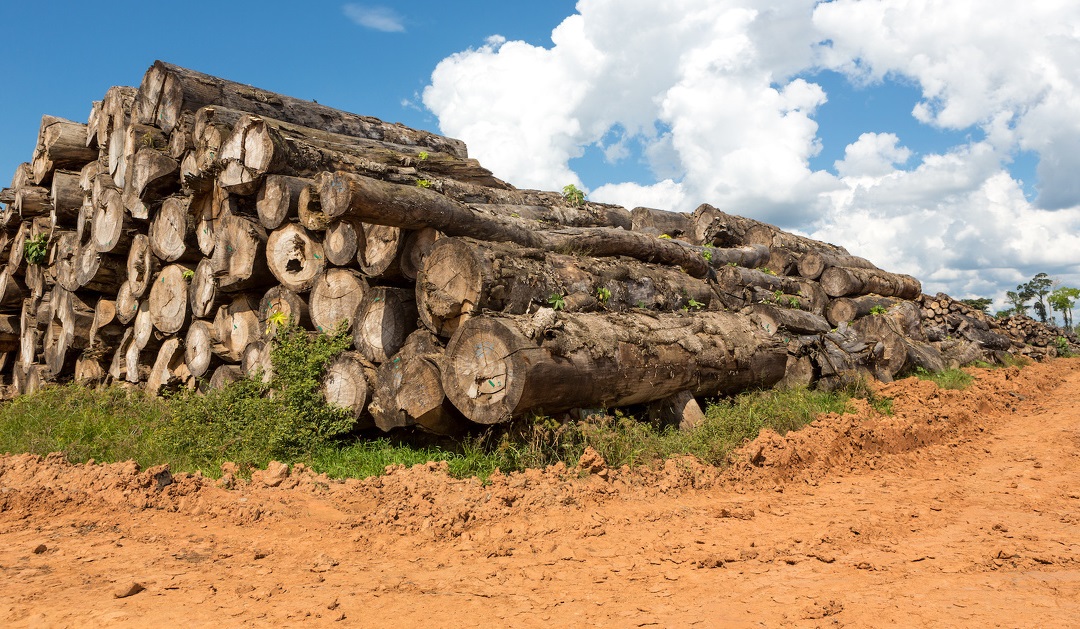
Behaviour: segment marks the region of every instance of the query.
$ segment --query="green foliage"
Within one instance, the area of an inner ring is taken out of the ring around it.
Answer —
[[[709,247],[705,247],[702,252],[702,255],[704,259],[711,262],[713,255],[713,250]]]
[[[610,301],[611,295],[610,290],[605,287],[598,287],[597,290],[597,298],[600,303],[606,305]]]
[[[687,308],[694,310],[698,310],[702,309],[705,305],[704,303],[696,301],[694,298],[690,297],[687,301]]]
[[[585,193],[579,189],[573,184],[569,184],[564,186],[562,192],[563,196],[572,206],[579,207],[585,203]]]
[[[758,270],[765,274],[774,276],[777,274],[776,273],[767,267],[759,267],[759,269]]]
[[[961,300],[960,301],[964,304],[975,310],[989,314],[988,309],[992,303],[992,299],[988,298],[970,298]]]
[[[886,313],[887,309],[882,305],[878,305],[870,308],[870,315],[881,315]]]
[[[1073,355],[1070,349],[1069,343],[1067,338],[1063,336],[1058,336],[1053,343],[1059,357],[1070,357]]]
[[[420,161],[424,161],[428,159],[430,154],[426,151],[420,151],[417,156]]]
[[[184,269],[182,272],[182,278],[189,281],[193,278],[195,274],[194,270],[188,269]]]
[[[24,246],[24,258],[28,264],[40,265],[46,261],[48,248],[48,234],[41,234],[33,238],[26,239]]]
[[[419,179],[415,182],[418,187],[426,189],[431,188],[432,184],[431,180],[423,179]]]
[[[1072,310],[1075,305],[1077,299],[1080,298],[1080,289],[1071,287],[1061,286],[1051,292],[1048,298],[1048,303],[1053,310],[1062,314],[1063,321],[1063,325],[1068,328],[1073,326],[1073,321]]]
[[[917,367],[914,371],[912,375],[922,380],[926,380],[934,382],[938,387],[943,389],[960,390],[964,389],[974,382],[975,378],[969,374],[959,369],[948,369],[938,372],[931,372],[921,367]]]
[[[557,311],[565,309],[565,302],[564,295],[557,293],[552,293],[549,297],[547,301],[552,308]]]
[[[792,309],[801,309],[801,305],[799,301],[796,297],[790,297],[788,303],[788,307]]]

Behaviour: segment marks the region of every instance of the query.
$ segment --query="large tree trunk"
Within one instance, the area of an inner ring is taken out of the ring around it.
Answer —
[[[365,294],[356,311],[356,320],[353,325],[353,345],[368,360],[376,364],[384,362],[399,352],[409,334],[416,330],[418,317],[415,290],[385,287],[373,287]]]
[[[535,315],[473,317],[459,328],[447,347],[442,380],[447,396],[468,419],[485,424],[499,423],[528,412],[552,413],[579,407],[612,407],[651,402],[687,389],[700,397],[734,393],[755,387],[768,387],[783,378],[787,356],[786,347],[740,315],[723,312],[703,312],[692,316],[633,312],[612,314],[554,313],[546,308]]]
[[[52,203],[51,218],[54,226],[74,224],[82,207],[85,194],[80,185],[81,176],[79,172],[66,170],[56,170],[53,175],[50,196]]]
[[[343,268],[332,268],[318,278],[312,287],[309,301],[310,317],[317,331],[331,333],[338,329],[338,325],[344,325],[346,331],[351,330],[358,307],[369,290],[368,283],[358,272]]]
[[[932,372],[945,370],[945,363],[939,351],[928,343],[922,331],[920,309],[911,301],[901,301],[885,313],[864,317],[853,322],[850,327],[862,340],[876,346],[869,365],[879,380],[889,382],[900,373],[920,367]]]
[[[375,380],[376,368],[357,352],[343,352],[327,364],[322,378],[321,391],[328,406],[346,409],[356,422],[355,428],[373,428],[374,423],[366,412]]]
[[[423,188],[397,185],[345,172],[323,173],[320,179],[320,194],[324,211],[331,217],[352,216],[366,222],[394,226],[406,229],[434,228],[450,236],[463,236],[498,242],[510,242],[529,247],[598,256],[627,255],[644,261],[679,266],[695,277],[704,277],[709,271],[707,261],[698,253],[671,241],[636,232],[609,228],[566,228],[555,230],[539,230],[524,219],[488,214],[458,203],[447,197]]]
[[[222,79],[156,60],[148,70],[139,88],[137,107],[137,119],[144,124],[156,124],[169,133],[176,124],[184,111],[195,111],[206,105],[213,105],[250,112],[299,125],[355,137],[367,138],[448,153],[466,159],[467,153],[463,142],[408,128],[402,125],[386,123],[375,118],[348,113],[325,106]]]
[[[358,247],[364,241],[364,225],[358,221],[347,218],[333,221],[326,227],[323,244],[327,261],[336,266],[349,266],[357,262]]]
[[[269,269],[277,280],[291,291],[302,294],[309,291],[319,277],[323,274],[327,262],[322,243],[309,234],[307,230],[296,223],[287,223],[270,233],[266,245],[266,256]]]
[[[402,277],[400,261],[407,233],[399,228],[385,225],[370,224],[363,226],[362,238],[358,243],[357,258],[361,271],[367,276],[389,282],[397,281]]]
[[[463,238],[444,238],[437,241],[426,258],[417,280],[417,301],[420,317],[426,327],[440,336],[448,337],[468,318],[485,310],[514,314],[521,314],[561,301],[559,308],[571,311],[613,310],[617,311],[638,308],[672,311],[683,308],[718,309],[721,304],[709,283],[668,267],[648,264],[629,258],[586,258],[534,249],[524,249],[508,243],[486,242]]]
[[[822,334],[829,332],[830,328],[829,322],[825,318],[810,312],[766,304],[753,304],[743,311],[769,335],[786,332],[791,335]]]
[[[391,359],[380,366],[376,375],[374,391],[369,408],[376,425],[384,431],[402,427],[417,426],[433,434],[449,435],[461,432],[467,423],[447,399],[443,389],[440,365],[444,349],[429,331],[417,330],[409,336],[401,350]]]
[[[799,275],[807,279],[818,279],[827,268],[834,267],[859,268],[880,270],[868,260],[857,256],[843,255],[820,251],[808,251],[799,258],[797,265]]]
[[[895,274],[873,269],[834,267],[830,267],[823,272],[819,282],[829,297],[841,297],[855,295],[864,295],[872,293],[904,299],[915,299],[921,292],[921,283],[913,277],[907,275]]]
[[[740,307],[754,303],[765,302],[785,306],[796,306],[800,309],[810,310],[816,314],[822,314],[827,303],[827,297],[821,287],[815,282],[784,276],[774,275],[763,271],[735,266],[727,266],[717,271],[717,285],[720,292],[730,300],[729,305]]]
[[[271,174],[266,177],[258,193],[256,207],[260,223],[267,229],[276,229],[289,218],[297,215],[298,202],[301,191],[310,186],[314,186],[314,181],[310,179]]]
[[[632,229],[653,235],[681,239],[694,244],[701,244],[693,239],[693,227],[690,215],[683,212],[676,212],[644,207],[636,207],[631,211],[632,221]]]
[[[843,322],[850,322],[861,317],[868,315],[875,309],[887,310],[892,307],[898,302],[897,298],[871,294],[855,297],[843,297],[832,299],[826,308],[825,316],[834,327]]]

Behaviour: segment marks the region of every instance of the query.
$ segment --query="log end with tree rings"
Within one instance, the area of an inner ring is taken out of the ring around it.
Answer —
[[[371,395],[369,380],[374,374],[374,367],[356,352],[343,352],[327,364],[322,380],[321,390],[328,406],[346,409],[354,419],[361,420]],[[370,427],[374,424],[369,418],[358,427]]]
[[[439,237],[439,232],[433,228],[427,227],[422,229],[410,231],[406,237],[404,242],[400,259],[400,268],[402,276],[409,280],[416,280],[424,259]]]
[[[165,200],[151,222],[148,234],[151,248],[154,254],[164,262],[174,262],[190,256],[189,249],[193,249],[196,244],[194,235],[195,221],[189,213],[191,201],[190,197],[174,197]]]
[[[311,290],[309,301],[309,311],[312,322],[318,332],[333,333],[342,326],[345,331],[350,331],[358,308],[369,288],[363,276],[354,270],[342,268],[332,268],[317,279]]]
[[[216,361],[216,357],[212,349],[214,344],[213,335],[213,327],[210,322],[202,320],[194,320],[188,328],[184,341],[185,360],[192,375],[197,378],[202,377],[221,361]]]
[[[274,277],[288,289],[300,294],[308,292],[324,271],[326,264],[324,249],[321,243],[313,237],[300,224],[288,223],[269,234],[266,247],[267,262]]]
[[[363,241],[358,245],[357,260],[365,275],[386,280],[394,280],[401,277],[399,260],[404,242],[405,233],[399,228],[385,225],[365,224],[363,230]]]
[[[362,223],[346,218],[336,220],[330,223],[326,230],[323,244],[327,260],[332,264],[339,266],[348,266],[357,259],[358,248],[364,241],[364,232]]]
[[[477,251],[461,241],[453,238],[437,240],[425,258],[417,278],[417,302],[420,320],[440,337],[450,338],[459,326],[471,316],[472,309],[481,303],[485,287],[485,264],[477,255]]]
[[[504,325],[496,318],[481,317],[472,319],[461,326],[448,344],[445,355],[448,368],[442,371],[442,381],[445,395],[468,419],[481,424],[494,424],[508,421],[518,408],[525,389],[527,366],[526,350],[536,347],[512,327]]]
[[[153,280],[147,301],[153,325],[165,335],[177,334],[187,323],[190,311],[189,304],[189,281],[195,271],[185,266],[174,264],[165,267]]]
[[[256,210],[261,224],[268,229],[277,229],[287,218],[296,216],[297,212],[299,196],[303,189],[314,184],[313,180],[296,177],[281,175],[268,175],[258,193],[256,200]]]
[[[416,329],[418,315],[416,307],[415,292],[406,289],[383,287],[373,287],[365,296],[358,307],[353,328],[354,347],[368,360],[376,364],[384,362],[399,352],[408,336]]]
[[[263,295],[259,302],[259,320],[265,336],[269,338],[274,338],[279,330],[286,325],[291,324],[309,330],[313,327],[310,318],[308,303],[297,294],[283,286],[279,285],[271,288]]]

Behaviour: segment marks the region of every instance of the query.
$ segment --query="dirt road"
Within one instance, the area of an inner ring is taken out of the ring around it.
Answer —
[[[583,460],[584,470],[551,469],[496,478],[488,485],[450,479],[435,465],[395,471],[382,478],[336,484],[302,469],[269,471],[227,490],[208,479],[138,469],[132,464],[70,466],[55,457],[0,457],[0,626],[200,626],[527,627],[692,627],[867,626],[1080,627],[1080,358],[1016,369],[979,371],[977,383],[963,392],[939,391],[934,384],[908,379],[883,387],[895,401],[892,418],[869,412],[821,418],[809,428],[784,438],[767,434],[745,447],[731,469],[720,471],[681,460],[652,473],[609,470],[599,460]]]

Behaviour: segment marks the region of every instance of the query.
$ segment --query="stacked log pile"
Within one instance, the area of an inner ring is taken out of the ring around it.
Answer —
[[[693,400],[779,384],[834,385],[864,373],[888,380],[914,365],[932,369],[1016,350],[1041,334],[1024,327],[1023,340],[943,298],[923,297],[916,278],[884,271],[843,249],[703,205],[691,214],[568,200],[558,193],[515,189],[469,158],[462,142],[156,62],[138,88],[114,87],[92,106],[87,124],[44,116],[31,161],[20,166],[4,192],[0,239],[7,264],[0,272],[0,374],[16,393],[30,392],[47,382],[127,382],[156,393],[174,387],[218,386],[261,371],[268,378],[273,336],[289,320],[315,333],[345,328],[353,335],[354,349],[330,364],[322,385],[328,402],[351,409],[360,426],[416,427],[446,435],[470,423],[495,424],[526,413],[647,404],[692,413]],[[949,345],[958,333],[968,344]]]

